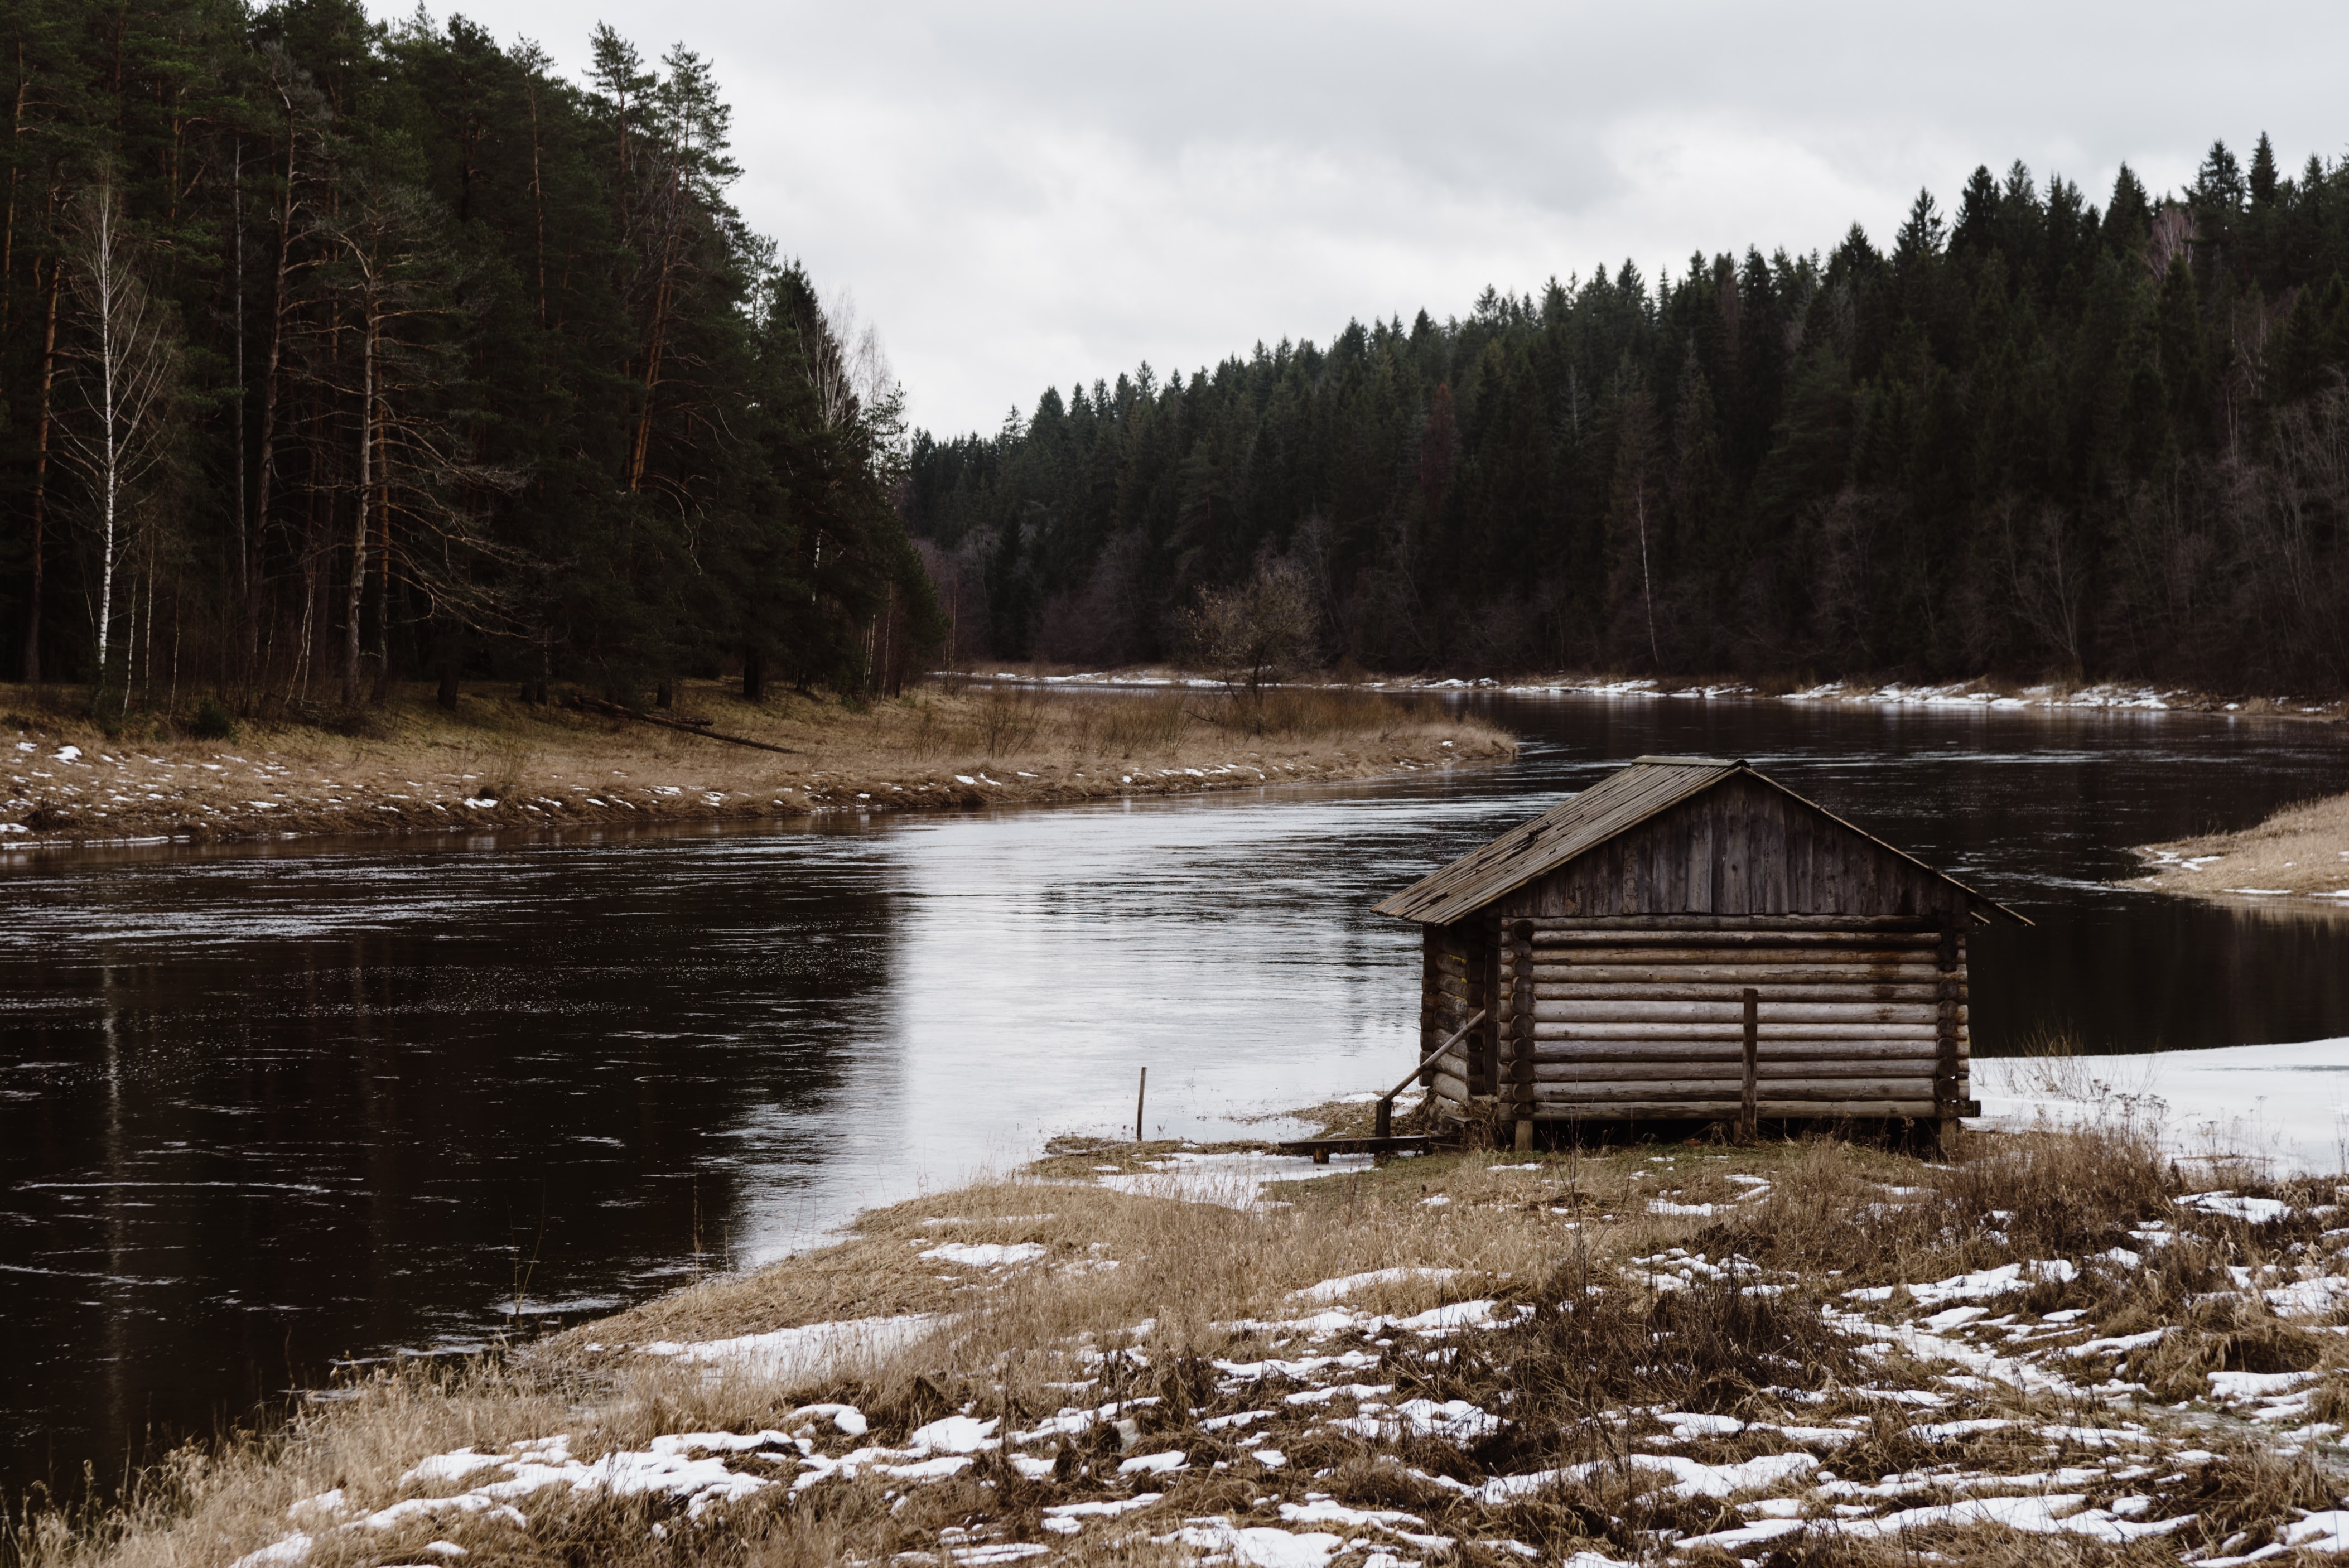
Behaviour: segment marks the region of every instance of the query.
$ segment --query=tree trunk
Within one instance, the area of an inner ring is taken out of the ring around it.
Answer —
[[[235,452],[235,521],[236,559],[234,575],[239,609],[249,627],[254,613],[249,540],[247,453],[245,443],[245,348],[243,246],[241,187],[242,136],[233,135],[232,196],[229,232],[232,258],[233,359],[236,397],[234,405],[233,442]]]
[[[532,188],[534,213],[534,251],[539,325],[543,331],[548,325],[546,281],[543,193],[541,170],[541,139],[535,80],[527,88],[532,134]]]
[[[258,583],[258,557],[266,531],[271,507],[279,397],[279,385],[287,306],[297,139],[291,102],[287,104],[286,191],[281,212],[268,349],[265,357],[257,459],[254,479],[254,528],[251,544],[255,560],[247,580]],[[260,614],[249,612],[245,619],[245,651],[249,682],[259,677],[255,665]],[[306,629],[302,642],[305,664],[308,641]]]
[[[387,441],[383,420],[377,420],[377,546],[378,596],[373,702],[379,707],[387,703],[389,685],[389,627],[392,605],[391,552],[388,455],[381,449]]]
[[[12,324],[14,242],[25,117],[29,81],[25,64],[25,46],[20,37],[16,52],[19,80],[12,122],[12,144],[5,233],[0,233],[0,337],[5,337]],[[37,290],[37,262],[35,279]]]
[[[44,540],[47,476],[53,417],[57,329],[62,263],[53,259],[47,303],[36,428],[34,481],[30,507],[31,556],[31,593],[24,645],[23,677],[27,684],[39,685],[43,678],[40,654],[41,619],[45,570]]]
[[[764,684],[763,652],[758,645],[752,644],[744,650],[741,680],[741,694],[744,700],[754,703],[762,701]]]
[[[360,333],[362,343],[362,370],[360,436],[352,553],[346,598],[345,656],[343,703],[347,709],[360,706],[361,614],[367,576],[373,431],[375,325],[371,308],[363,313]]]
[[[667,229],[663,239],[659,276],[656,288],[654,313],[649,329],[643,384],[644,402],[632,445],[628,465],[626,488],[632,494],[640,490],[647,463],[668,317],[672,303],[679,229],[678,204],[683,199],[680,170],[672,168]]]
[[[117,432],[117,352],[114,300],[116,258],[114,249],[116,214],[110,191],[98,205],[99,230],[92,257],[98,270],[99,408],[102,436],[98,476],[101,544],[99,603],[97,625],[97,692],[102,696],[108,681],[119,493],[119,468]]]

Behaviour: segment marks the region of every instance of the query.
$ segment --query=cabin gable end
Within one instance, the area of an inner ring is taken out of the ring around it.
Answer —
[[[1746,771],[1741,771],[1578,855],[1498,899],[1491,908],[1503,919],[1716,915],[1833,914],[1909,917],[1964,923],[1970,900],[1964,889],[1835,819],[1823,810]]]

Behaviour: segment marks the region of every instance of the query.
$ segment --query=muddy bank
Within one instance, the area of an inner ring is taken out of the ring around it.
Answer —
[[[158,717],[108,727],[71,716],[73,693],[0,688],[1,849],[143,841],[232,841],[312,835],[407,834],[591,824],[720,821],[1182,795],[1270,784],[1381,778],[1511,758],[1515,739],[1482,721],[1446,719],[1372,694],[1271,694],[1253,704],[1221,692],[1172,691],[1127,696],[989,690],[927,691],[864,707],[798,695],[747,705],[714,683],[681,692],[672,716],[708,723],[678,729],[563,706],[524,706],[501,691],[464,693],[453,713],[435,707],[426,687],[399,691],[388,705],[324,725],[238,723],[229,735],[202,739]],[[729,745],[694,727],[759,743]]]

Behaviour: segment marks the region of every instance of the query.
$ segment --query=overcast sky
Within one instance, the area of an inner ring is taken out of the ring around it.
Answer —
[[[1949,204],[1975,164],[2062,172],[2101,204],[2124,159],[2158,192],[2186,181],[2214,136],[2248,153],[2264,128],[2288,167],[2349,153],[2349,5],[904,5],[706,0],[471,0],[460,9],[503,38],[532,37],[576,76],[598,15],[656,57],[678,41],[710,58],[735,109],[740,208],[879,329],[918,423],[941,432],[993,428],[1050,386],[1111,377],[1142,361],[1185,372],[1282,336],[1326,341],[1350,318],[1464,314],[1486,284],[1517,293],[1631,257],[1651,279],[1699,251],[1830,248],[1855,220],[1883,244],[1920,185]]]

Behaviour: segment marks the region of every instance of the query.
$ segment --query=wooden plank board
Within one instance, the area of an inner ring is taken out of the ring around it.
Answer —
[[[1619,997],[1537,999],[1532,1011],[1537,1022],[1690,1023],[1705,1025],[1741,1022],[1744,1014],[1739,1000],[1644,1000]],[[1942,1015],[1940,1000],[1902,1003],[1862,999],[1792,1002],[1764,991],[1760,1004],[1764,1019],[1774,1025],[1820,1024],[1937,1024]]]
[[[1534,968],[1547,963],[1645,968],[1676,965],[1713,965],[1727,969],[1745,965],[1807,965],[1811,967],[1852,967],[1856,969],[1897,969],[1933,964],[1933,949],[1923,946],[1862,946],[1858,944],[1799,947],[1779,944],[1711,944],[1691,947],[1684,939],[1640,944],[1618,934],[1608,945],[1581,948],[1534,948]]]
[[[1708,1083],[1692,1082],[1680,1088],[1659,1081],[1571,1082],[1540,1081],[1535,1087],[1537,1103],[1571,1102],[1599,1107],[1625,1100],[1668,1103],[1676,1100],[1708,1100],[1737,1107],[1742,1098],[1738,1080],[1726,1078]],[[1930,1076],[1875,1078],[1768,1079],[1761,1099],[1790,1102],[1817,1099],[1860,1103],[1879,1099],[1904,1099],[1933,1104]]]
[[[1534,1036],[1538,1040],[1565,1041],[1594,1040],[1680,1042],[1695,1044],[1742,1043],[1742,1025],[1594,1022],[1537,1022]],[[1819,1023],[1774,1025],[1765,1009],[1760,1022],[1759,1038],[1765,1049],[1775,1041],[1812,1040],[1910,1040],[1932,1043],[1938,1039],[1938,1027],[1931,1024],[1885,1023],[1865,1024]]]
[[[1796,946],[1937,944],[1938,933],[1909,921],[1892,925],[1872,925],[1864,922],[1795,926],[1772,923],[1752,917],[1735,917],[1701,925],[1675,923],[1663,917],[1619,917],[1568,927],[1550,922],[1536,922],[1535,944],[1541,947],[1602,945],[1623,941],[1698,944],[1741,941],[1768,944]]]
[[[1643,984],[1588,984],[1579,980],[1537,983],[1536,1002],[1671,1001],[1705,1002],[1738,998],[1748,986],[1761,991],[1765,1005],[1806,1002],[1856,1002],[1902,1003],[1936,1008],[1942,998],[1941,985],[1931,983],[1871,984],[1859,982],[1837,983],[1771,984],[1759,978],[1727,984],[1711,980]],[[1970,998],[1961,985],[1955,998],[1962,1004]]]
[[[1878,916],[1823,913],[1736,915],[1659,913],[1636,916],[1548,916],[1533,918],[1537,944],[1552,939],[1548,934],[1602,932],[1613,930],[1704,932],[1783,932],[1869,933],[1896,932],[1923,934],[1938,940],[1938,927],[1930,917],[1909,915]]]
[[[1613,1121],[1633,1118],[1710,1119],[1735,1118],[1741,1107],[1737,1096],[1700,1100],[1626,1100],[1590,1105],[1544,1100],[1535,1102],[1533,1119],[1550,1122]],[[1932,1099],[1816,1101],[1775,1099],[1765,1096],[1758,1101],[1757,1114],[1763,1119],[1930,1119],[1936,1111]]]
[[[1875,964],[1821,962],[1740,962],[1744,955],[1724,959],[1716,954],[1713,962],[1643,961],[1625,964],[1590,962],[1537,963],[1531,967],[1534,979],[1540,985],[1609,985],[1630,986],[1684,984],[1712,984],[1730,986],[1797,985],[1899,985],[1932,987],[1936,998],[1944,973],[1930,963]]]
[[[1537,1059],[1533,1068],[1536,1083],[1602,1083],[1618,1082],[1710,1084],[1743,1079],[1742,1059],[1703,1061],[1619,1061],[1564,1063]],[[1930,1080],[1935,1075],[1937,1057],[1921,1057],[1898,1059],[1756,1059],[1756,1078],[1764,1082],[1823,1079],[1854,1081],[1892,1078]]]
[[[1742,1060],[1742,1039],[1734,1043],[1629,1042],[1537,1042],[1534,1055],[1537,1063],[1720,1062]],[[1939,1057],[1935,1043],[1920,1041],[1873,1042],[1847,1041],[1777,1042],[1770,1045],[1763,1061],[1866,1060],[1931,1062]]]

